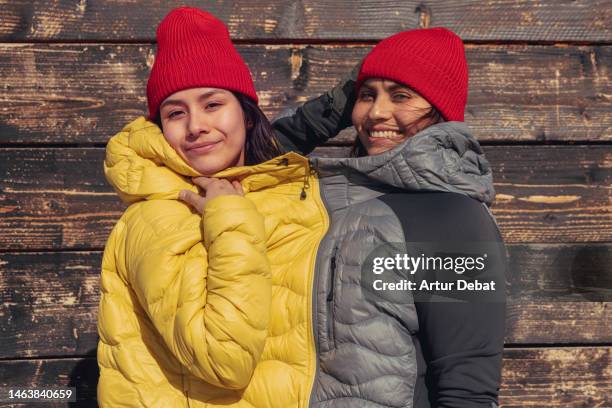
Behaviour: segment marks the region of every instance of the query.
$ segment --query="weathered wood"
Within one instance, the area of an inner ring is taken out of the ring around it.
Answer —
[[[610,407],[612,391],[612,373],[611,354],[612,348],[608,347],[592,348],[506,349],[504,353],[502,384],[500,392],[500,406],[504,408],[549,407]]]
[[[504,408],[545,407],[569,408],[574,407],[609,407],[612,391],[612,367],[610,363],[611,347],[589,347],[585,348],[571,347],[573,348],[515,349],[505,349],[504,355],[501,387],[500,392],[500,406]],[[0,386],[37,387],[52,387],[71,386],[76,387],[78,401],[90,407],[95,407],[96,386],[99,373],[95,358],[68,358],[62,359],[7,360],[0,362]]]
[[[545,302],[553,300],[555,302],[579,302],[583,301],[596,302],[612,302],[612,244],[596,244],[592,243],[579,245],[555,245],[547,244],[513,245],[508,247],[509,256],[508,261],[508,294],[511,299],[528,300],[532,302]]]
[[[49,252],[45,253],[0,253],[0,294],[2,301],[0,307],[0,336],[2,340],[0,358],[73,355],[84,356],[97,345],[97,312],[99,303],[101,252]]]
[[[102,252],[25,253],[0,253],[0,336],[2,340],[0,358],[51,356],[84,356],[97,345],[97,312],[99,300],[99,278]],[[590,245],[510,245],[509,279],[511,283],[507,312],[506,344],[582,344],[612,342],[612,333],[607,327],[612,318],[612,296],[605,290],[610,288],[609,275],[612,244]],[[571,265],[563,264],[570,259],[574,259]]]
[[[485,151],[493,167],[497,193],[497,201],[493,208],[506,243],[565,242],[612,242],[611,192],[612,176],[612,146],[489,146]],[[103,247],[112,227],[125,207],[106,183],[102,169],[104,148],[67,149],[59,148],[35,149],[9,148],[0,150],[0,247],[10,250],[81,249],[99,249]],[[347,155],[347,147],[325,147],[314,151],[320,155]]]
[[[103,168],[104,149],[97,148],[75,149],[41,149],[31,150],[10,148],[0,152],[0,174],[5,175],[0,184],[0,231],[12,231],[9,236],[0,239],[0,247],[7,249],[99,249],[103,247],[109,234],[125,207],[105,179]]]
[[[157,24],[172,8],[181,5],[193,5],[209,11],[224,21],[235,39],[295,40],[300,39],[315,40],[346,39],[350,40],[379,39],[403,30],[420,27],[444,26],[454,30],[466,40],[571,41],[610,41],[609,4],[604,0],[561,2],[546,0],[517,3],[513,0],[483,1],[450,0],[418,1],[391,1],[363,0],[356,2],[348,0],[324,1],[307,0],[299,1],[257,1],[235,0],[230,2],[200,1],[150,1],[145,4],[126,1],[109,4],[99,0],[80,1],[75,3],[40,0],[35,2],[2,0],[0,4],[3,10],[0,27],[0,41],[45,40],[153,40]]]
[[[572,344],[595,344],[610,343],[612,339],[609,327],[612,316],[612,302],[595,302],[581,301],[571,302],[563,301],[557,302],[553,299],[535,301],[523,300],[516,298],[508,301],[507,306],[505,343],[509,345]]]
[[[3,94],[0,98],[0,144],[35,143],[104,143],[128,122],[145,112],[146,102],[145,96],[146,82],[153,59],[152,47],[148,44],[92,45],[38,44],[0,44],[0,77],[4,78]],[[512,45],[473,45],[466,48],[470,69],[470,95],[465,118],[480,141],[612,141],[611,89],[607,68],[611,63],[612,46],[534,46]],[[335,46],[243,45],[238,48],[252,69],[262,106],[271,118],[287,106],[294,105],[329,89],[367,53],[369,46]],[[346,144],[353,139],[353,132],[347,132],[333,142]]]

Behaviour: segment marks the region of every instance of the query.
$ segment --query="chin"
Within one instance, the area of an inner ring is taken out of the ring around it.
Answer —
[[[231,167],[235,167],[241,165],[241,155],[230,155],[224,151],[214,152],[208,152],[208,153],[190,157],[187,161],[190,166],[204,176],[211,176],[221,171]]]
[[[202,160],[206,163],[195,163],[191,166],[204,176],[210,176],[228,167],[228,166],[222,163],[217,164],[215,163],[210,163],[209,159],[207,164],[205,160]]]

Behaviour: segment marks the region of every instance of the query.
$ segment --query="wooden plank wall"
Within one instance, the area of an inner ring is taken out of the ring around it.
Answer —
[[[128,121],[145,112],[145,84],[153,59],[155,26],[170,9],[181,4],[195,5],[213,12],[227,23],[240,51],[252,70],[263,108],[270,115],[328,89],[382,38],[411,27],[447,26],[465,39],[471,78],[466,120],[482,143],[494,168],[497,200],[493,208],[510,251],[511,282],[501,400],[502,407],[612,407],[612,304],[612,219],[611,212],[612,152],[612,93],[608,72],[612,58],[612,10],[607,0],[548,1],[496,0],[277,1],[265,0],[202,1],[0,0],[0,216],[0,386],[76,386],[80,406],[95,406],[98,285],[101,254],[107,235],[124,208],[104,180],[102,165],[105,142]],[[353,134],[349,130],[315,154],[333,156],[345,154]]]

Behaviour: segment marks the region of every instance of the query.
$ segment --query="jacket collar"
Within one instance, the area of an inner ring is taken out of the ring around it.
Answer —
[[[354,158],[317,158],[312,161],[322,177],[343,173],[351,180],[350,175],[356,173],[368,183],[385,185],[404,190],[443,191],[464,194],[490,205],[494,198],[494,191],[491,168],[476,138],[472,136],[467,126],[462,122],[445,122],[431,126],[411,137],[393,149],[379,155]]]
[[[202,175],[189,166],[167,142],[158,126],[143,117],[139,117],[110,139],[107,145],[104,166],[105,177],[126,204],[141,200],[162,199],[177,199],[180,191],[185,189],[197,192],[197,188],[191,181],[191,177]],[[229,168],[217,173],[212,177],[235,178],[240,180],[246,193],[293,181],[302,181],[309,172],[308,159],[295,153],[289,153],[257,165]]]

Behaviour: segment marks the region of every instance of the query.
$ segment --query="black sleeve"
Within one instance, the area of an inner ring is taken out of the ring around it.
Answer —
[[[355,97],[355,83],[360,63],[353,70],[349,76],[341,80],[334,88],[320,96],[306,102],[296,109],[288,109],[271,122],[274,129],[276,137],[285,151],[295,151],[305,155],[335,136],[343,129],[351,126],[351,115]]]
[[[484,306],[476,303],[426,302],[416,304],[420,327],[420,338],[427,366],[426,377],[432,407],[456,408],[489,407],[496,406],[500,383],[503,345],[504,319],[504,304],[494,303]]]
[[[406,200],[406,194],[396,194],[384,200],[396,211],[402,222],[407,242],[487,242],[488,256],[492,264],[476,277],[481,281],[494,280],[497,284],[495,299],[484,301],[474,297],[467,301],[415,301],[419,323],[418,337],[426,364],[425,381],[427,385],[431,406],[441,408],[496,407],[500,384],[505,326],[505,307],[506,251],[493,217],[482,204],[468,197],[451,193],[423,193],[410,195],[410,199]]]

